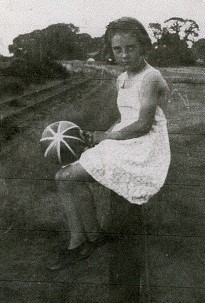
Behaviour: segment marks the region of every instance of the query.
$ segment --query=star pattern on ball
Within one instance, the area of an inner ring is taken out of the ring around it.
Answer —
[[[61,121],[59,124],[56,132],[49,126],[48,125],[46,129],[51,133],[51,136],[41,138],[40,142],[47,141],[52,141],[50,145],[47,148],[44,154],[44,157],[48,157],[47,156],[49,152],[54,146],[56,147],[58,159],[60,163],[62,163],[61,154],[61,144],[64,144],[77,159],[77,156],[75,152],[74,151],[64,139],[71,139],[79,141],[83,143],[85,142],[81,139],[77,137],[69,135],[66,135],[65,133],[70,130],[76,128],[80,130],[80,134],[82,134],[82,133],[79,127],[73,123],[65,129],[62,130],[62,126],[64,122],[65,121]]]

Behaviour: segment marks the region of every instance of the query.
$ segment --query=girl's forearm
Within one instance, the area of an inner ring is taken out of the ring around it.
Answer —
[[[111,132],[115,125],[119,123],[121,121],[120,117],[106,132],[108,133]]]
[[[120,140],[125,140],[130,139],[137,138],[146,134],[150,131],[151,127],[149,124],[145,124],[140,122],[141,121],[137,121],[132,124],[118,131],[106,131],[108,132],[96,131],[94,132],[92,138],[92,145],[94,146],[102,141],[107,139]]]
[[[150,131],[151,127],[149,125],[145,125],[140,123],[138,121],[124,128],[119,131],[111,131],[107,133],[107,139],[122,140],[137,138],[146,134]]]

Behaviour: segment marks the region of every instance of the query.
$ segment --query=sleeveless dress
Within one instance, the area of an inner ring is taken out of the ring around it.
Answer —
[[[94,147],[84,151],[79,160],[79,162],[89,174],[101,184],[115,192],[130,202],[139,205],[148,202],[149,198],[158,192],[163,185],[165,181],[170,163],[170,150],[166,118],[161,108],[157,106],[154,123],[149,133],[137,138],[122,140],[107,139],[102,141]],[[118,79],[119,87],[117,102],[118,108],[121,115],[121,122],[114,126],[113,131],[117,131],[133,123],[139,118],[140,104],[140,90],[142,85],[143,77],[148,74],[150,78],[157,74],[158,78],[166,84],[160,72],[148,64],[146,68],[140,73],[135,76],[133,85],[129,88],[123,88],[127,76],[126,72],[121,74]]]

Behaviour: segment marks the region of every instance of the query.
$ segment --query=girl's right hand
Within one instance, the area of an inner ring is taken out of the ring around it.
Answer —
[[[82,135],[84,139],[86,145],[87,147],[86,146],[86,150],[88,146],[88,148],[90,148],[94,146],[93,137],[93,132],[87,131],[82,131]]]

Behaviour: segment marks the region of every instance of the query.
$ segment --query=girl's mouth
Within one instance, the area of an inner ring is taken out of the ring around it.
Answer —
[[[131,63],[127,61],[122,61],[120,62],[124,65],[129,65]]]

